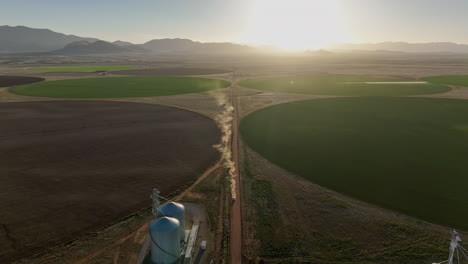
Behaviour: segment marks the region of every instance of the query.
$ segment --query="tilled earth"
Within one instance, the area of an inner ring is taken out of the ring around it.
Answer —
[[[45,79],[38,77],[34,77],[16,76],[0,76],[0,87],[6,87],[20,85],[28,84],[42,81]]]
[[[153,187],[159,188],[162,195],[175,191],[192,181],[217,160],[218,154],[212,146],[219,141],[220,133],[214,122],[204,116],[180,109],[156,105],[122,102],[76,101],[56,101],[48,102],[0,103],[0,123],[8,125],[0,126],[0,223],[0,262],[5,263],[25,257],[98,229],[131,213],[150,205],[149,195]]]

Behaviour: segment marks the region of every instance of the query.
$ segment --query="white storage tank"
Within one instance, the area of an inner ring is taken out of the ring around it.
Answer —
[[[168,202],[168,203],[162,205],[160,208],[159,212],[158,217],[162,217],[165,216],[175,218],[179,220],[180,226],[180,231],[179,229],[181,242],[183,242],[183,241],[185,237],[185,208],[182,204],[174,202]]]
[[[149,224],[149,230],[151,242],[151,259],[153,264],[174,264],[178,262],[180,257],[180,234],[179,230],[180,228],[180,224],[178,220],[174,218],[168,217],[161,217]]]

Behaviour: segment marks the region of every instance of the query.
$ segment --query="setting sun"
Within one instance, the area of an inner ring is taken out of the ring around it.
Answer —
[[[245,35],[245,42],[263,43],[277,46],[284,49],[291,50],[315,48],[320,48],[327,44],[346,41],[346,36],[343,24],[343,20],[339,6],[335,1],[307,0],[277,1],[259,0],[255,0],[250,7],[248,30]]]

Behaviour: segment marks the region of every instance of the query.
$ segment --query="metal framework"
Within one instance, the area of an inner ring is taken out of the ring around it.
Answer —
[[[452,239],[451,237],[449,256],[448,260],[432,264],[441,264],[445,263],[450,264],[459,264],[463,262],[460,262],[464,260],[468,261],[468,251],[459,244],[462,240],[459,233],[455,230],[453,230],[452,233]]]
[[[152,212],[155,217],[156,219],[157,217],[159,212],[160,206],[160,202],[159,197],[160,192],[158,189],[154,188],[150,197],[151,198],[153,203],[152,204]]]

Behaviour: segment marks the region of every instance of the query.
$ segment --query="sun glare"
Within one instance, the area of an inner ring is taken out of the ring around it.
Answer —
[[[255,0],[251,3],[250,9],[248,29],[245,35],[245,41],[248,42],[274,45],[284,49],[291,50],[314,49],[321,48],[328,44],[346,41],[343,19],[337,2],[333,0],[291,0],[287,1]]]

